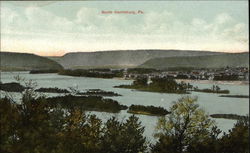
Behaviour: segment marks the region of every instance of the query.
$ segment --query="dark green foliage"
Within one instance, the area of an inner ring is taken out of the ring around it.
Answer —
[[[228,90],[224,90],[214,91],[211,89],[196,89],[193,91],[197,92],[201,92],[210,93],[219,93],[228,94],[231,92]]]
[[[179,83],[177,83],[174,79],[168,78],[162,77],[164,78],[155,77],[151,79],[153,81],[147,86],[151,89],[155,91],[161,92],[172,93],[187,93],[187,84],[183,82]]]
[[[148,85],[150,86],[150,87],[155,89],[156,90],[160,91],[164,91],[168,93],[186,93],[187,86],[184,82],[178,83],[173,79],[167,78],[160,78],[154,77],[156,78],[152,78],[152,83]]]
[[[170,136],[161,136],[158,141],[155,145],[151,146],[152,153],[177,153],[177,141],[174,137]]]
[[[156,72],[160,72],[160,71],[155,69],[149,68],[128,68],[127,71],[129,73],[144,74],[152,73]]]
[[[219,151],[221,153],[249,153],[249,116],[245,116],[237,121],[232,130],[230,130],[228,134],[224,134],[222,138],[220,139],[219,140],[220,144]]]
[[[218,97],[224,97],[237,98],[249,98],[249,95],[221,95]]]
[[[70,92],[66,89],[60,89],[56,87],[54,88],[41,88],[34,90],[37,92],[41,92],[54,93],[68,93]]]
[[[122,71],[117,71],[119,70],[113,71],[103,71],[97,70],[99,71],[87,70],[81,69],[78,69],[74,70],[63,70],[59,71],[59,73],[57,74],[64,75],[74,76],[83,77],[88,77],[103,78],[107,78],[122,77],[123,75]]]
[[[148,84],[147,82],[147,78],[143,77],[137,77],[133,83],[132,85],[124,85],[114,86],[117,88],[126,88],[135,89],[143,91],[155,92],[168,93],[187,94],[188,92],[188,88],[192,87],[189,83],[189,85],[183,82],[179,83],[177,83],[174,79],[165,77],[157,77],[151,78],[151,83]]]
[[[149,106],[135,105],[131,105],[129,108],[128,113],[142,114],[149,115],[158,115],[163,116],[170,113],[171,112],[169,112],[165,109],[161,107]]]
[[[55,97],[47,98],[47,102],[51,107],[55,107],[59,106],[64,108],[66,109],[75,108],[79,108],[84,110],[93,111],[100,111],[118,113],[120,110],[127,109],[127,106],[121,105],[116,101],[111,99],[105,99],[99,96],[79,96],[65,95],[67,96],[59,97],[61,96]]]
[[[140,77],[137,77],[135,81],[133,83],[134,86],[144,86],[142,87],[147,86],[148,79],[146,78],[148,77],[142,77],[144,76]]]
[[[114,88],[123,88],[132,89],[136,89],[134,88],[136,87],[132,88],[132,85],[117,85],[119,86],[114,86]]]
[[[27,153],[36,151],[43,152],[51,152],[51,146],[55,143],[54,138],[54,133],[56,128],[51,128],[50,116],[49,110],[42,98],[38,101],[31,98],[29,100],[26,98],[22,105],[13,104],[5,98],[6,99],[1,99],[0,109],[1,114],[1,134],[5,134],[1,137],[1,152],[18,152]],[[9,121],[5,120],[9,117]],[[6,126],[3,130],[2,126]],[[5,124],[9,122],[11,124]],[[2,138],[7,138],[3,140]]]
[[[57,73],[60,71],[57,69],[47,69],[45,70],[32,70],[28,73],[32,74],[36,74],[49,73]]]
[[[210,116],[213,118],[220,118],[229,119],[233,119],[238,120],[244,118],[245,116],[234,114],[211,114]]]
[[[220,87],[216,85],[217,86],[213,85],[211,89],[202,89],[194,88],[193,92],[194,91],[198,92],[213,93],[219,93],[228,94],[231,92],[228,90],[221,90],[221,88]]]
[[[168,71],[178,71],[185,72],[189,72],[193,70],[206,70],[206,68],[200,68],[189,66],[191,67],[181,67],[177,66],[175,67],[169,67],[163,68],[163,70]]]
[[[1,83],[0,81],[0,90],[6,91],[9,92],[21,92],[25,90],[25,87],[21,85],[20,84],[15,82],[7,83]]]
[[[111,91],[106,91],[99,89],[90,89],[86,92],[81,93],[77,93],[77,95],[82,95],[97,96],[111,96],[109,97],[116,96],[121,96],[121,95]]]
[[[103,72],[110,72],[112,70],[108,68],[96,68],[94,69],[87,69],[90,71]]]
[[[105,147],[104,148],[103,153],[136,153],[143,152],[147,149],[146,143],[146,139],[147,138],[143,137],[144,127],[141,126],[141,122],[139,122],[138,118],[134,116],[130,116],[126,121],[127,122],[123,123],[120,122],[115,118],[114,117],[108,120],[104,129],[104,138],[103,143]]]
[[[89,115],[91,116],[85,115],[82,111],[75,109],[77,110],[71,110],[68,115],[64,118],[65,122],[65,126],[61,129],[60,133],[58,133],[59,137],[59,142],[57,146],[54,146],[57,148],[57,152],[68,153],[83,153],[100,152],[101,150],[102,144],[101,146],[103,133],[102,127],[102,123],[100,119],[99,119],[94,115]]]
[[[11,104],[10,100],[6,98],[2,98],[4,99],[0,99],[0,152],[13,152],[13,146],[16,142],[16,137],[15,139],[14,135],[16,132],[16,127],[19,125],[19,121],[18,121],[20,117],[19,114],[17,107],[14,106],[16,105]]]
[[[218,140],[220,139],[218,137],[221,132],[222,131],[218,129],[217,126],[213,126],[210,132],[210,133],[209,137],[208,137],[202,141],[198,141],[200,140],[198,138],[197,140],[192,142],[187,148],[186,152],[189,153],[220,153],[219,149],[220,145]]]
[[[26,96],[22,101],[22,104],[12,104],[8,98],[0,99],[0,116],[1,114],[0,123],[1,127],[0,152],[7,153],[14,153],[18,152],[23,153],[47,153],[45,152],[57,153],[132,153],[144,152],[146,149],[146,139],[143,135],[144,129],[136,116],[132,116],[123,123],[114,118],[109,119],[106,123],[104,123],[94,115],[87,115],[79,109],[71,109],[65,110],[60,107],[52,108],[47,104],[47,100],[44,98],[34,99]]]
[[[249,153],[249,118],[250,117],[247,116],[240,118],[234,126],[229,132],[228,134],[223,133],[225,134],[221,137],[218,137],[219,133],[221,133],[221,131],[215,128],[212,132],[211,130],[211,135],[206,141],[200,142],[199,141],[192,143],[192,145],[188,147],[188,149],[187,153],[212,153],[210,152],[217,153]]]
[[[220,81],[224,81],[225,80],[230,81],[239,80],[238,75],[217,75],[215,76],[214,76],[213,80]]]
[[[239,119],[232,130],[230,130],[228,134],[223,133],[225,134],[219,138],[219,134],[222,132],[215,125],[210,132],[210,136],[205,138],[201,141],[200,139],[196,139],[196,140],[191,142],[186,148],[187,149],[182,150],[183,153],[249,153],[249,117],[244,117],[240,119]],[[162,135],[159,139],[157,143],[151,147],[153,153],[177,153],[178,148],[177,143],[178,139],[176,137],[167,135]]]

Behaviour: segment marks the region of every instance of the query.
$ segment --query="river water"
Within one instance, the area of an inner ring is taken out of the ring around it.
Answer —
[[[65,76],[54,74],[30,74],[27,72],[1,72],[1,82],[4,83],[11,82],[15,81],[13,77],[19,75],[27,80],[32,80],[38,83],[38,88],[43,87],[56,87],[64,89],[68,89],[70,87],[74,87],[80,90],[93,89],[101,89],[107,91],[112,91],[122,95],[118,97],[111,97],[120,103],[124,105],[130,106],[132,104],[160,106],[168,109],[172,106],[172,102],[177,100],[184,95],[174,94],[158,93],[137,91],[129,89],[113,88],[113,86],[124,84],[131,84],[133,80],[109,79],[92,78],[82,77],[77,77]],[[197,96],[200,107],[210,114],[216,114],[214,113],[223,114],[233,114],[244,115],[249,114],[249,98],[237,98],[219,97],[219,94],[208,93],[192,92],[190,96]],[[149,141],[154,142],[155,140],[153,137],[155,127],[157,123],[158,117],[153,116],[139,115],[135,115],[138,116],[144,127],[145,125],[145,135]],[[243,84],[221,83],[220,81],[219,85],[221,89],[226,89],[230,90],[230,94],[235,95],[249,95],[249,84]],[[120,120],[124,120],[130,116],[126,111],[122,111],[116,114],[111,113],[97,112],[87,112],[90,113],[95,114],[104,121],[108,119],[112,116],[117,116]],[[226,132],[234,126],[235,120],[221,119],[215,119],[217,125],[222,131]],[[191,84],[200,88],[210,88],[218,83],[215,82],[192,82]],[[5,93],[1,92],[2,96]]]

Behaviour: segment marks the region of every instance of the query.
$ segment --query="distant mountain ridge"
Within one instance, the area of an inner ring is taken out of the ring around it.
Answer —
[[[162,57],[166,57],[187,56],[191,56],[212,55],[217,55],[222,54],[224,53],[217,52],[203,51],[181,50],[119,50],[115,51],[110,51],[88,52],[80,52],[68,53],[63,56],[60,58],[53,58],[55,57],[50,58],[60,63],[64,68],[78,68],[87,67],[85,68],[92,67],[114,67],[112,66],[121,67],[135,67],[142,64],[148,60],[155,58]]]
[[[227,53],[217,52],[203,51],[181,50],[120,50],[116,51],[110,51],[88,52],[80,52],[68,53],[63,56],[59,57],[43,57],[32,54],[24,53],[2,52],[1,50],[0,55],[1,62],[0,69],[3,70],[30,70],[35,69],[39,70],[46,69],[59,69],[66,68],[64,69],[79,68],[121,68],[138,67],[149,68],[166,69],[175,67],[194,68],[214,68],[230,66],[234,67],[237,66],[244,66],[249,67],[249,52],[239,53]]]
[[[40,56],[32,54],[26,53],[5,52],[3,52],[1,51],[0,54],[0,70],[30,70],[35,69],[39,70],[50,69],[63,69],[63,67],[61,65],[54,61],[45,57]]]
[[[229,66],[230,67],[249,67],[249,52],[246,52],[242,53],[230,53],[218,55],[197,56],[190,56],[174,57],[154,58],[149,60],[139,66],[139,67],[144,68],[166,69],[173,68],[221,68]]]

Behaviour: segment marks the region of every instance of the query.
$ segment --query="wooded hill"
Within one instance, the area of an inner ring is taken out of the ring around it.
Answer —
[[[172,57],[154,58],[147,61],[138,67],[143,68],[150,68],[161,69],[182,68],[221,68],[229,66],[230,67],[249,67],[249,55],[248,51],[243,53],[234,53],[228,54],[230,53],[218,55],[195,56],[190,56]]]
[[[54,61],[45,57],[39,56],[33,54],[23,53],[5,52],[0,51],[0,69],[4,71],[5,70],[35,70],[33,69],[40,70],[57,69],[61,69],[63,68],[61,65]]]
[[[61,57],[51,57],[51,59],[56,61],[61,64],[64,68],[68,69],[69,68],[86,68],[84,69],[93,68],[124,68],[135,67],[142,64],[148,60],[155,58],[164,57],[170,57],[189,56],[214,55],[223,54],[218,52],[200,51],[175,50],[122,50],[123,51],[119,50],[115,51],[109,51],[87,52],[80,52],[68,53]]]

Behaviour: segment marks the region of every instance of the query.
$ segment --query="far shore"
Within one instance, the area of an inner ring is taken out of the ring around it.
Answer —
[[[233,85],[249,85],[249,81],[222,81],[206,80],[199,80],[183,79],[174,79],[179,82],[180,80],[180,82],[182,81],[186,83],[195,83],[208,84],[212,84],[212,83],[216,84],[220,84]],[[123,80],[134,80],[131,78],[126,78],[126,79],[123,77],[115,77],[112,79]]]
[[[249,85],[249,81],[222,81],[206,80],[199,80],[183,79],[174,79],[179,82],[180,81],[182,81],[186,83],[193,83],[208,84],[220,84],[224,85],[222,84],[227,85]],[[122,80],[134,80],[131,78],[126,78],[126,79],[123,77],[115,77],[111,79]],[[26,70],[22,71],[8,71],[0,70],[0,71],[5,72],[30,72]]]
[[[234,85],[249,85],[249,81],[222,81],[206,80],[198,80],[182,79],[176,79],[176,81],[182,81],[186,83],[194,83],[209,84],[213,83],[215,84],[219,84]]]

